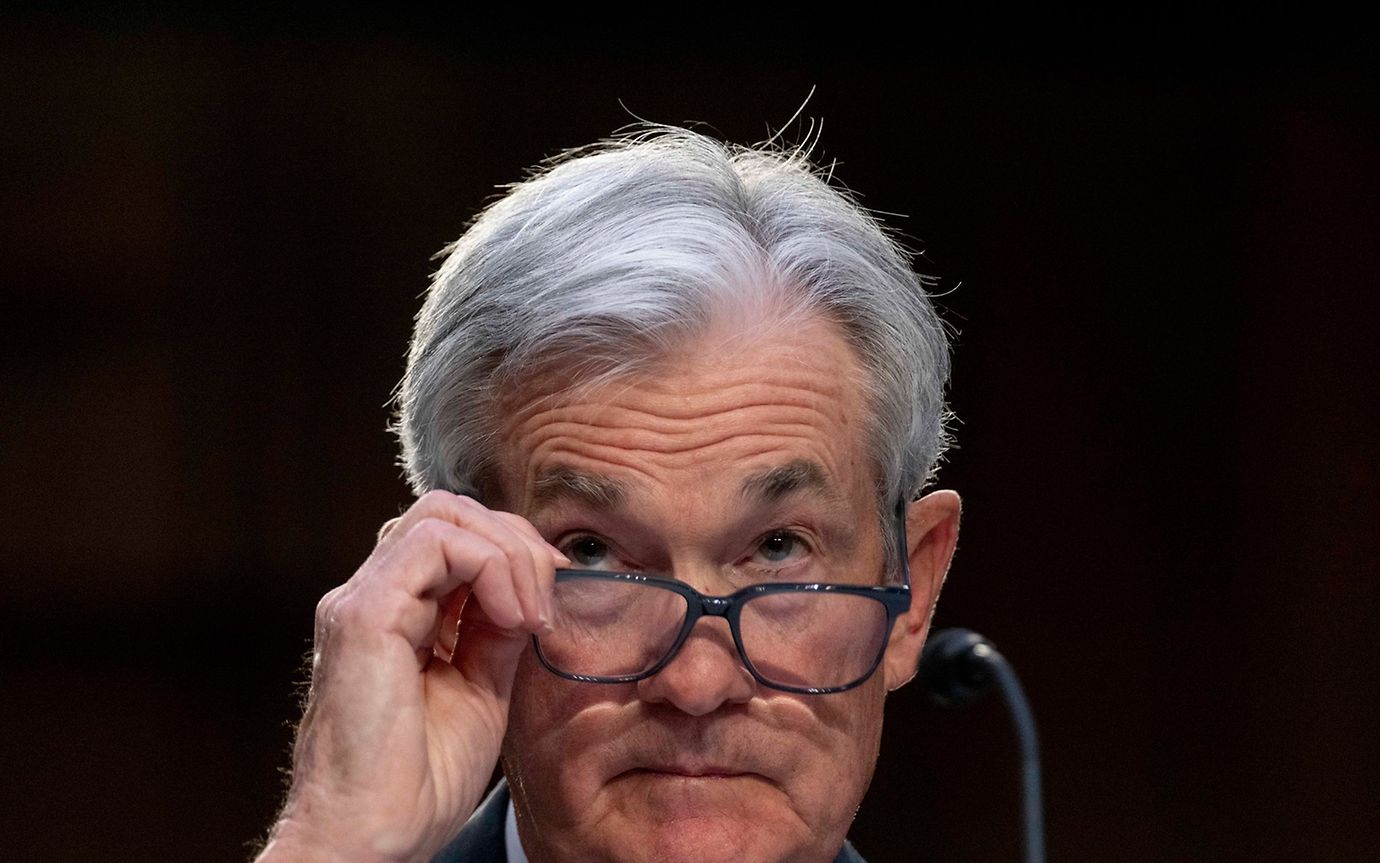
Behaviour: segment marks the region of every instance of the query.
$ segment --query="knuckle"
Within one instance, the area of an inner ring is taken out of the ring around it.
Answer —
[[[487,508],[479,501],[475,498],[465,494],[451,494],[450,499],[457,504],[468,509],[487,511]]]
[[[490,518],[487,523],[482,529],[485,537],[509,554],[527,546],[527,541],[518,528],[511,521],[511,514],[498,511],[489,511]]]
[[[484,531],[462,528],[441,518],[428,517],[419,521],[412,530],[415,540],[433,545],[447,556],[453,566],[458,559],[471,561],[476,573],[497,566],[505,571],[509,569],[509,554],[508,541],[490,531]]]
[[[416,613],[419,600],[403,591],[395,590],[381,591],[366,607],[362,607],[357,616],[360,623],[368,626],[372,629],[393,631],[402,629]]]
[[[350,631],[359,625],[361,616],[360,612],[362,604],[357,596],[351,596],[334,603],[330,611],[330,616],[322,625],[323,631],[327,633],[334,631]]]
[[[478,550],[475,566],[475,577],[476,585],[480,582],[491,582],[499,578],[510,579],[512,568],[509,557],[503,549],[492,543],[488,543]]]
[[[438,517],[459,524],[468,524],[475,521],[477,516],[490,513],[483,505],[471,498],[440,489],[434,489],[423,494],[412,507],[412,511],[425,517]]]
[[[372,590],[366,595],[353,595],[335,607],[331,624],[327,628],[327,632],[334,632],[340,637],[348,641],[365,633],[395,628],[407,615],[411,609],[409,603],[415,605],[417,600],[404,591],[397,589]]]
[[[540,535],[533,525],[525,518],[514,513],[502,512],[494,513],[505,523],[510,526],[521,534],[532,539],[539,539]]]
[[[534,573],[537,569],[538,565],[536,556],[530,546],[523,544],[516,552],[518,565]]]
[[[420,520],[411,530],[410,536],[422,541],[431,542],[444,542],[456,530],[455,526],[441,519],[433,517],[428,517]]]
[[[318,602],[315,611],[315,620],[318,628],[328,626],[333,619],[340,602],[343,586],[328,591]]]
[[[402,522],[402,517],[400,516],[388,520],[383,523],[378,532],[376,538],[376,543],[381,542]]]
[[[414,506],[424,506],[428,508],[440,505],[443,506],[455,501],[456,496],[442,489],[432,489],[422,495]]]

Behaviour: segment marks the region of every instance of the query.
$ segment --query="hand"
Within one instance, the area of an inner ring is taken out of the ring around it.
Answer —
[[[420,498],[405,514],[386,525],[372,554],[348,582],[327,594],[318,605],[311,690],[294,749],[292,783],[284,809],[260,860],[400,861],[429,859],[458,829],[478,803],[495,766],[506,727],[511,689],[517,663],[530,635],[550,621],[554,568],[570,563],[519,516],[489,510],[469,498],[435,490]]]

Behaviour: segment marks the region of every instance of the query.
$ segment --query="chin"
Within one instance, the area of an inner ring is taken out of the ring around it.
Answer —
[[[813,837],[791,817],[772,806],[770,799],[745,800],[735,809],[726,808],[719,810],[705,804],[690,788],[686,805],[672,810],[663,805],[647,806],[623,813],[615,835],[622,839],[612,859],[640,863],[795,863],[813,859],[805,847]]]
[[[721,819],[690,819],[672,824],[663,824],[628,840],[615,852],[613,859],[622,863],[798,863],[809,859],[798,845],[747,823],[725,822]]]

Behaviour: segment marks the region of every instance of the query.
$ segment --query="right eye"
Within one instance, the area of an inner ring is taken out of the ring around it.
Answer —
[[[605,541],[595,536],[584,535],[575,537],[567,543],[563,551],[576,567],[582,569],[613,569],[615,558]]]

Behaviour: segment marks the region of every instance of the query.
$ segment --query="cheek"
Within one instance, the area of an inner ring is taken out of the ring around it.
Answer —
[[[526,810],[538,815],[546,823],[556,825],[568,824],[579,800],[588,800],[601,783],[597,757],[602,736],[590,728],[617,708],[609,699],[624,688],[577,684],[562,679],[544,670],[529,647],[520,662],[515,680],[503,750],[503,767],[514,795],[526,802]]]
[[[621,753],[649,739],[659,739],[670,722],[683,734],[697,727],[711,740],[713,727],[729,727],[780,768],[779,786],[757,792],[732,812],[718,812],[710,832],[732,848],[771,860],[792,854],[844,839],[876,764],[885,691],[879,676],[846,695],[815,697],[759,695],[742,711],[694,720],[637,700],[635,686],[603,686],[565,681],[544,670],[529,649],[518,666],[502,763],[519,810],[530,816],[522,836],[556,856],[601,856],[590,849],[623,850],[630,859],[644,859],[650,847],[662,849],[646,859],[707,861],[714,856],[704,844],[704,825],[690,820],[679,826],[663,817],[655,797],[633,793],[642,787],[608,782]],[[667,809],[694,803],[681,797]]]
[[[564,726],[562,711],[567,702],[556,690],[560,679],[548,673],[542,668],[529,647],[520,661],[514,682],[503,752],[505,767],[513,767],[520,776],[525,773],[548,774],[561,766],[559,762],[549,763],[549,754],[559,742]]]
[[[816,725],[813,737],[817,745],[814,754],[791,791],[796,804],[805,810],[816,813],[822,823],[837,825],[846,831],[871,780],[879,751],[885,690],[878,675],[858,689],[843,695],[819,697],[821,704],[815,711]]]

